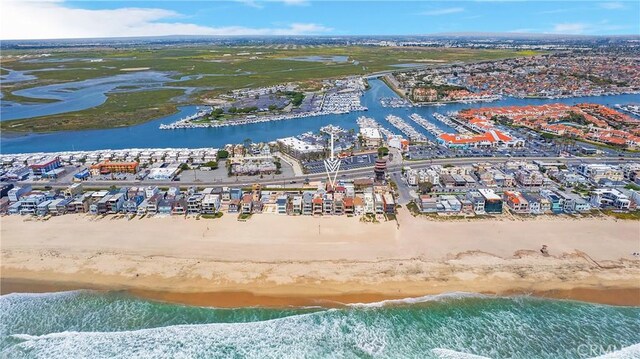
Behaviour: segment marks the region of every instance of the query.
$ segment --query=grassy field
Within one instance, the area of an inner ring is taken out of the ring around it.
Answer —
[[[0,132],[44,132],[68,130],[78,130],[123,127],[142,123],[177,111],[177,104],[170,99],[182,94],[182,90],[170,89],[128,93],[117,93],[109,95],[108,101],[101,105],[87,110],[49,116],[37,117],[29,119],[4,121],[0,122]]]
[[[390,65],[406,63],[439,64],[457,61],[467,62],[536,55],[531,51],[524,52],[505,50],[422,48],[346,47],[327,47],[284,49],[256,47],[179,47],[156,49],[112,49],[53,52],[46,59],[70,59],[64,62],[25,62],[5,57],[9,55],[24,55],[13,51],[4,52],[1,67],[13,70],[23,71],[36,70],[37,80],[8,84],[2,87],[3,99],[18,102],[38,102],[11,94],[15,90],[57,83],[70,82],[125,73],[127,69],[141,68],[171,73],[171,78],[178,79],[185,75],[193,77],[174,85],[203,88],[184,101],[198,103],[233,89],[267,86],[288,82],[306,83],[310,87],[316,87],[314,80],[364,74],[388,70],[399,69]],[[71,113],[4,122],[0,125],[3,131],[14,132],[36,132],[125,126],[146,121],[175,110],[176,103],[168,103],[169,99],[178,95],[174,90],[141,93],[137,92],[111,94],[104,105],[91,109]],[[348,55],[348,62],[314,62],[286,60],[290,57]],[[67,70],[53,69],[61,66]]]

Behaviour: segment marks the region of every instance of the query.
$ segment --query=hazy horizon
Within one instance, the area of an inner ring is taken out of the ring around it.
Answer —
[[[55,0],[31,1],[3,0],[1,4],[0,40],[32,40],[114,38],[176,36],[211,36],[228,37],[251,36],[440,36],[448,34],[486,34],[507,36],[575,36],[640,36],[640,1],[566,1],[562,2],[480,1],[429,2],[351,1],[344,2],[299,0],[229,1],[214,2],[200,1],[164,1],[151,3],[146,1],[73,1]]]

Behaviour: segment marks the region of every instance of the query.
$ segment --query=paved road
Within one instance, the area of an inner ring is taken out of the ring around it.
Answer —
[[[108,188],[112,186],[120,187],[125,186],[159,186],[163,187],[174,186],[186,187],[193,186],[249,186],[254,183],[260,183],[264,185],[284,185],[292,187],[301,187],[306,177],[312,181],[326,178],[326,174],[322,173],[276,179],[266,179],[260,180],[257,176],[254,181],[238,181],[231,179],[223,181],[209,182],[156,181],[83,181],[84,186],[90,188]],[[491,163],[501,163],[507,161],[528,161],[539,160],[547,162],[553,162],[558,161],[566,164],[611,162],[615,163],[634,162],[634,160],[627,159],[591,157],[585,158],[545,157],[525,157],[521,158],[505,157],[477,157],[473,158],[456,158],[410,161],[406,161],[402,164],[389,165],[388,173],[399,171],[404,165],[417,169],[423,168],[438,164],[466,165],[480,162]],[[372,167],[341,171],[338,179],[360,178],[367,175],[373,176],[372,166]],[[50,186],[54,188],[65,188],[73,182],[37,183],[23,182],[38,187]]]

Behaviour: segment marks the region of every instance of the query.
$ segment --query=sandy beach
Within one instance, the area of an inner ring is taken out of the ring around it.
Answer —
[[[199,305],[232,306],[255,305],[274,306],[366,302],[461,291],[503,295],[528,294],[622,305],[640,305],[640,258],[631,254],[640,251],[640,222],[598,218],[581,220],[545,217],[525,220],[498,220],[440,221],[412,216],[401,208],[397,222],[363,223],[356,218],[340,217],[302,217],[255,215],[246,222],[238,222],[235,216],[226,214],[221,219],[200,219],[177,217],[131,219],[67,215],[42,221],[13,216],[0,218],[2,293],[77,289],[126,290],[143,297]],[[549,247],[550,256],[544,256],[538,251],[544,243]]]

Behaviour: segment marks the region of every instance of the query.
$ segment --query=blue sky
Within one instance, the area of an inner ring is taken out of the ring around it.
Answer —
[[[170,35],[410,35],[449,32],[516,32],[596,35],[629,34],[640,35],[640,1],[499,1],[423,1],[419,2],[290,0],[194,1],[122,1],[2,0],[0,39],[58,38]]]

